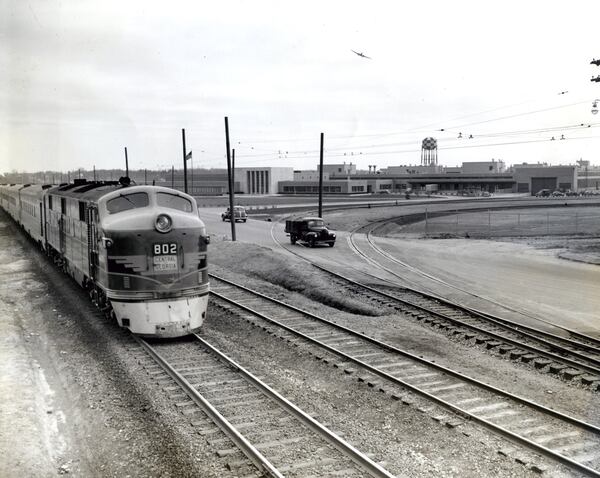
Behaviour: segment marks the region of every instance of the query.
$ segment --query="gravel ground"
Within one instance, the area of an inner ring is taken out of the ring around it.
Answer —
[[[578,388],[549,375],[541,375],[528,365],[514,363],[502,358],[487,355],[484,349],[467,344],[454,342],[444,334],[404,319],[396,315],[353,314],[325,306],[308,298],[312,293],[309,285],[295,292],[279,287],[277,280],[267,281],[257,277],[256,271],[260,271],[260,276],[267,276],[274,270],[282,276],[293,276],[298,269],[305,268],[299,259],[287,257],[279,259],[273,258],[271,249],[245,244],[226,242],[213,249],[213,262],[221,265],[215,271],[243,284],[252,283],[251,287],[271,296],[282,298],[304,309],[366,333],[393,345],[497,386],[515,391],[522,396],[580,417],[593,423],[600,423],[597,395],[587,390]],[[446,469],[447,476],[489,476],[489,471],[473,472],[469,466],[488,466],[500,449],[511,447],[480,431],[467,433],[478,433],[479,443],[487,447],[485,452],[465,443],[463,435],[450,433],[438,423],[437,436],[433,441],[435,451],[429,458],[435,462],[438,453],[443,457],[442,461],[449,467],[462,472],[455,475]],[[373,418],[362,420],[361,424],[374,423],[388,416],[391,412],[375,407],[358,399],[349,403],[356,409],[363,409]],[[409,440],[418,440],[423,432],[423,423],[404,423],[399,429]],[[427,472],[417,464],[413,463],[401,469],[417,470],[413,476],[430,476],[439,472],[431,469]],[[499,471],[497,476],[512,476],[511,473],[524,473],[525,467],[517,471],[508,466],[507,470]],[[279,371],[277,367],[266,367],[265,370],[273,370],[272,374],[289,374],[293,364]],[[249,360],[250,355],[230,347],[240,361]],[[280,359],[278,355],[274,362],[297,364],[297,358]],[[321,372],[311,375],[310,366],[305,373],[314,380],[321,381]],[[337,408],[344,411],[349,404],[345,399],[340,399]],[[446,448],[450,450],[462,450],[453,461],[451,452],[443,452]],[[439,414],[439,409],[426,414],[429,420]],[[349,418],[342,412],[338,419],[345,424]],[[334,383],[332,378],[323,376],[323,384]],[[553,469],[549,476],[559,476],[559,470]],[[314,277],[321,290],[324,281]],[[230,329],[223,336],[234,335]],[[335,294],[336,290],[330,288],[330,293]],[[266,352],[260,358],[265,360]],[[413,397],[416,402],[425,403]],[[205,332],[213,333],[213,328]],[[350,422],[350,427],[358,425]]]
[[[190,425],[190,417],[183,416],[138,362],[139,349],[127,334],[105,319],[91,305],[81,290],[48,263],[0,212],[0,405],[0,446],[5,451],[0,462],[0,476],[97,476],[208,477],[231,476],[213,449]],[[356,381],[356,377],[315,359],[309,350],[283,346],[281,341],[213,307],[201,334],[223,347],[236,360],[253,370],[307,411],[318,416],[354,444],[386,461],[389,468],[400,475],[419,477],[540,476],[529,468],[533,464],[544,468],[546,476],[577,476],[569,471],[533,454],[515,451],[515,447],[466,422],[452,429],[432,419],[442,413],[417,397],[408,397],[409,406]],[[319,282],[320,295],[314,296],[314,287],[301,262],[280,256],[276,250],[241,243],[217,242],[210,246],[214,268],[228,274],[239,271],[234,278],[351,326],[358,327],[393,344],[481,378],[495,385],[517,387],[521,394],[599,424],[597,398],[593,394],[481,352],[476,348],[449,340],[444,335],[379,311],[368,310],[352,313],[360,304],[352,305],[343,310],[326,297],[335,293]],[[274,266],[300,286],[292,291],[267,280]]]

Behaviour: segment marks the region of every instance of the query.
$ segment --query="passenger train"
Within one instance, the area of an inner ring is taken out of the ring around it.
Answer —
[[[59,185],[0,185],[0,207],[6,211],[61,269],[87,290],[94,303],[109,316],[115,318],[119,325],[138,335],[149,337],[178,337],[198,331],[206,317],[209,289],[207,258],[207,246],[210,242],[203,222],[200,218],[195,200],[189,195],[172,189],[155,186],[130,185],[128,178],[121,178],[120,182],[76,180],[72,183]]]

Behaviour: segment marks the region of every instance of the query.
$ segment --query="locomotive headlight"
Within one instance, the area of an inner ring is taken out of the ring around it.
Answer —
[[[172,227],[172,221],[170,217],[168,215],[164,214],[159,214],[161,215],[158,215],[155,222],[155,226],[158,231],[162,233],[165,233],[170,231]]]

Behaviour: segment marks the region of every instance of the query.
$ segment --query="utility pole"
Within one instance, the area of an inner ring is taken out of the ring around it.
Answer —
[[[171,176],[172,180],[172,189],[174,189],[174,166],[172,166]]]
[[[96,179],[96,172],[95,165],[93,165],[93,180],[95,183]]]
[[[125,176],[128,177],[129,177],[128,160],[128,158],[127,147],[124,147],[125,156],[126,166]]]
[[[182,129],[183,154],[184,177],[184,192],[186,193],[188,192],[187,173],[187,160],[190,160],[192,157],[192,151],[188,152],[187,154],[186,150],[185,129]]]
[[[324,138],[324,133],[320,133],[320,156],[319,179],[319,186],[318,209],[318,217],[323,217],[322,211],[323,179],[323,160]]]
[[[229,132],[228,121],[228,117],[225,117],[226,150],[227,158],[228,177],[229,191],[229,203],[230,219],[232,235],[232,241],[236,241],[235,221],[234,210],[234,201],[233,180],[230,145]]]

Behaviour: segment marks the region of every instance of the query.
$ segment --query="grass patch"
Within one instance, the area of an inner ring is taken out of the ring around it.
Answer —
[[[224,268],[251,278],[255,277],[293,292],[299,293],[309,299],[339,310],[355,314],[371,316],[379,316],[384,314],[375,307],[364,303],[357,299],[348,291],[336,285],[332,285],[329,277],[323,272],[318,270],[308,263],[297,258],[281,254],[269,248],[252,244],[237,242],[221,242],[211,245],[210,256],[210,262]]]

